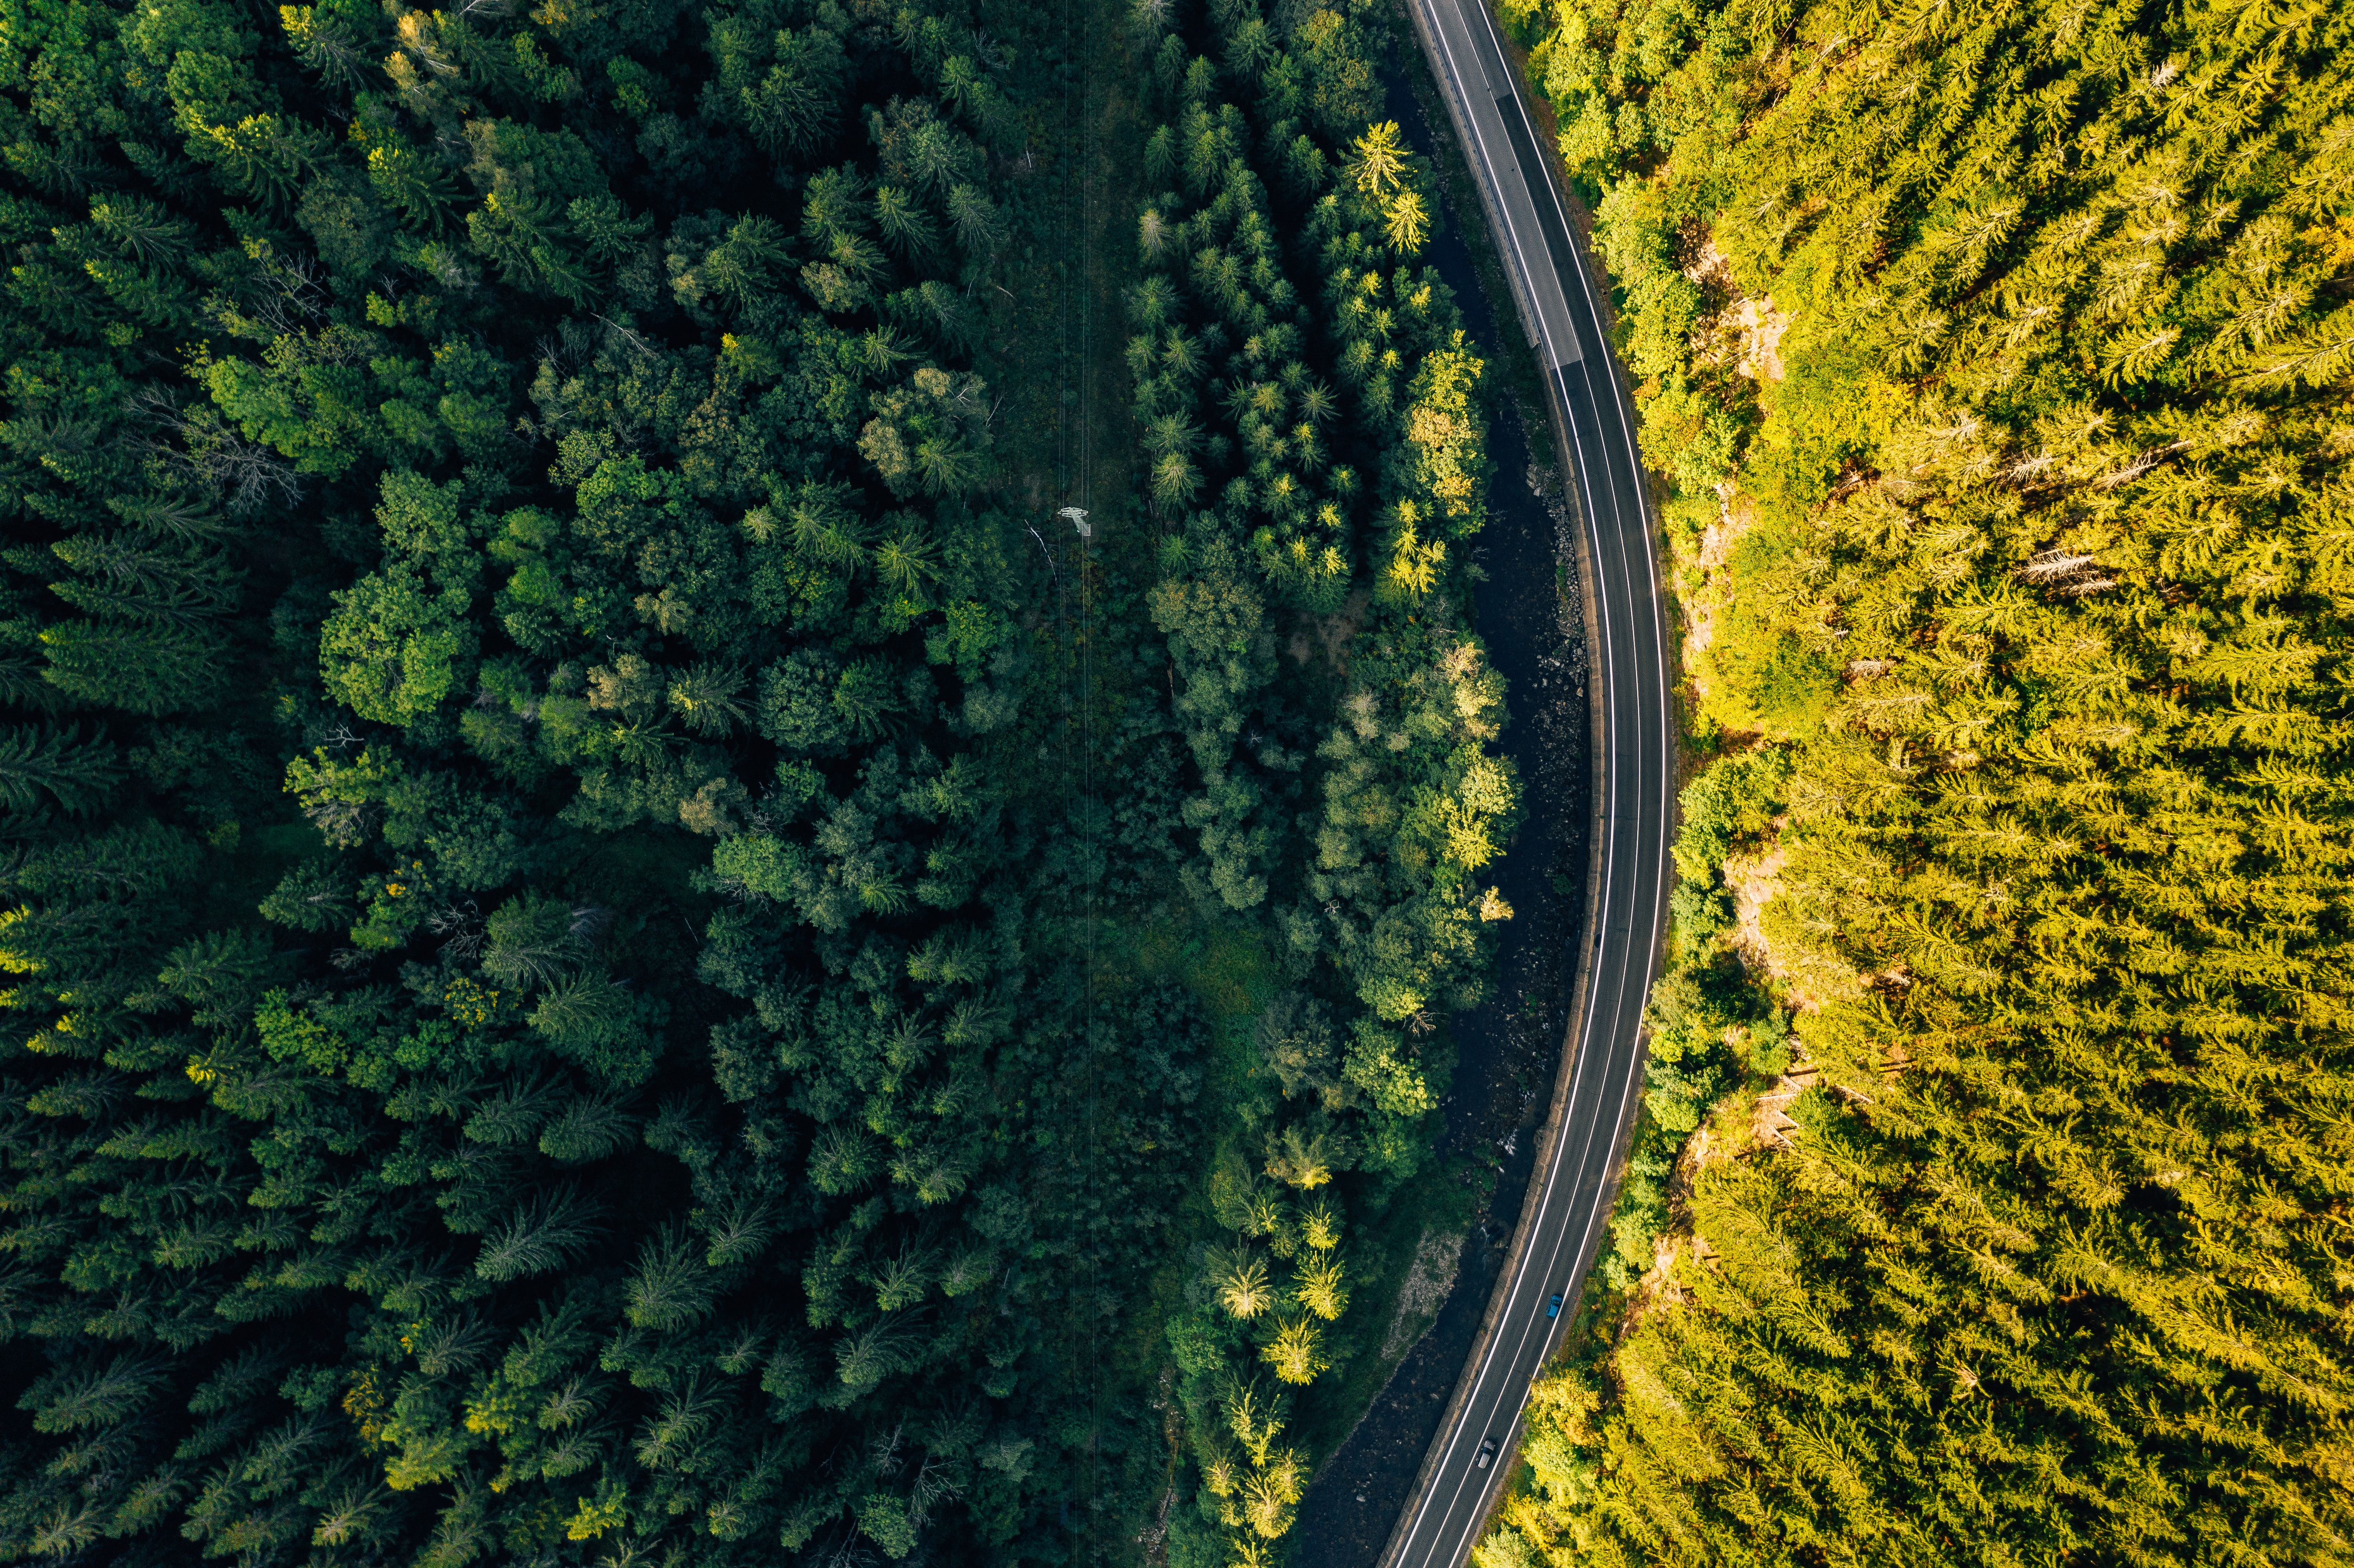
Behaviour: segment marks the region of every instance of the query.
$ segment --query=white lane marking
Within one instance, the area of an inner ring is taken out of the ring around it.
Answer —
[[[1654,610],[1651,618],[1655,655],[1663,682],[1665,671],[1664,631],[1656,609],[1658,589],[1657,565],[1649,532],[1649,509],[1642,478],[1644,471],[1635,449],[1631,421],[1614,366],[1604,370],[1609,380],[1614,411],[1618,414],[1620,432],[1629,461],[1628,476],[1636,491],[1639,540]],[[1461,107],[1461,118],[1484,166],[1490,171],[1490,189],[1496,194],[1499,215],[1515,256],[1527,275],[1526,252],[1501,197],[1501,185],[1493,175],[1494,162],[1480,132],[1469,98],[1464,95],[1462,72],[1437,9],[1448,0],[1421,0],[1433,38],[1443,54]],[[1663,810],[1657,820],[1661,832],[1658,867],[1663,875],[1668,855],[1665,825],[1671,805],[1671,741],[1665,720],[1664,691],[1636,694],[1638,745],[1643,718],[1654,718],[1659,723],[1659,783]],[[1618,833],[1614,825],[1606,846],[1603,896],[1594,913],[1601,922],[1596,931],[1595,973],[1603,970],[1607,942],[1606,916],[1616,878]],[[1570,437],[1578,460],[1579,482],[1586,498],[1589,533],[1594,544],[1597,569],[1601,559],[1600,519],[1594,500],[1594,488],[1582,442],[1578,438],[1575,421],[1570,419]],[[1587,1015],[1580,1042],[1580,1054],[1571,1087],[1571,1102],[1574,1106],[1593,1058],[1593,1025],[1599,1003],[1599,986],[1589,997]],[[1616,655],[1611,644],[1608,594],[1597,593],[1596,605],[1602,615],[1606,690],[1617,693]],[[1557,1234],[1548,1258],[1549,1269],[1545,1275],[1532,1275],[1524,1265],[1507,1297],[1507,1310],[1516,1310],[1532,1277],[1550,1279],[1550,1266],[1558,1262],[1561,1239]],[[1534,1222],[1540,1228],[1553,1202],[1560,1173],[1566,1163],[1557,1150]],[[1583,261],[1576,268],[1584,298],[1597,337],[1606,351],[1607,341]],[[1657,968],[1660,938],[1655,908],[1641,982],[1645,991]],[[1466,1402],[1467,1415],[1476,1404],[1494,1361],[1497,1346],[1491,1345],[1473,1378],[1473,1397]],[[1618,747],[1613,745],[1607,772],[1607,802],[1614,804],[1620,799],[1621,783]],[[1623,1016],[1628,980],[1634,974],[1630,967],[1622,965],[1613,1000],[1614,1023]],[[1630,1070],[1611,1129],[1614,1139],[1620,1128],[1634,1091],[1637,1075]],[[1451,1435],[1438,1468],[1443,1475],[1471,1427],[1466,1422]],[[1543,181],[1566,236],[1572,233],[1550,170],[1543,170]],[[1575,1256],[1582,1256],[1602,1215],[1598,1202],[1589,1214]],[[1592,1141],[1599,1118],[1588,1122],[1576,1165],[1581,1174],[1592,1149]],[[1409,1549],[1435,1498],[1426,1496],[1410,1526],[1405,1542]],[[1513,110],[1521,114],[1532,145],[1536,145],[1533,125],[1530,124],[1516,82],[1512,84]],[[1468,1474],[1456,1487],[1441,1517],[1442,1520],[1451,1517],[1469,1478]],[[1623,552],[1626,532],[1614,485],[1611,496],[1613,514]],[[1553,366],[1555,379],[1561,383],[1566,410],[1565,365]],[[1513,1361],[1516,1364],[1527,1342],[1528,1330],[1525,1325],[1516,1344]],[[1540,313],[1532,309],[1550,350],[1553,346],[1550,331]],[[1482,5],[1479,7],[1481,23],[1494,38],[1492,21]],[[1657,696],[1657,705],[1644,703],[1643,697]],[[1590,367],[1586,372],[1589,387],[1594,372]],[[1509,59],[1497,44],[1499,58]],[[1529,293],[1532,306],[1534,293],[1532,286]],[[1561,357],[1556,352],[1550,356],[1559,361]],[[1525,1406],[1526,1393],[1523,1390],[1522,1404]],[[1458,17],[1462,16],[1462,7],[1458,6]],[[1524,170],[1523,184],[1528,184]]]
[[[1528,1269],[1526,1258],[1507,1298],[1507,1309],[1522,1326],[1507,1367],[1509,1371],[1517,1372],[1525,1354],[1530,1334],[1535,1324],[1522,1305],[1522,1298],[1528,1293],[1531,1280],[1549,1281],[1558,1266],[1564,1234],[1553,1229],[1552,1244],[1543,1270]],[[1575,1169],[1582,1185],[1596,1134],[1605,1125],[1597,1116],[1585,1121],[1584,1139],[1575,1160],[1557,1160],[1548,1178],[1532,1228],[1539,1234],[1547,1231],[1546,1215],[1553,1204],[1556,1184],[1563,1171]],[[1588,1047],[1597,1043],[1594,1022],[1598,1013],[1601,987],[1598,983],[1589,997],[1588,1017],[1581,1037],[1582,1053],[1573,1079],[1571,1105],[1575,1106],[1586,1069],[1595,1054]],[[1614,830],[1608,836],[1605,892],[1596,913],[1600,923],[1596,934],[1596,972],[1601,971],[1610,904],[1609,886],[1614,878],[1618,833]],[[1612,1026],[1599,1040],[1604,1046],[1617,1041],[1619,1024],[1625,1016],[1628,981],[1635,977],[1630,967],[1621,965],[1612,993]],[[1601,545],[1598,513],[1592,483],[1583,468],[1578,480],[1587,498],[1587,516],[1598,563],[1600,559]],[[1623,1126],[1625,1115],[1634,1091],[1637,1075],[1630,1069],[1616,1115],[1607,1124],[1613,1142]],[[1441,1532],[1453,1520],[1466,1488],[1474,1478],[1468,1473],[1459,1479],[1439,1516]],[[1598,1201],[1587,1211],[1587,1220],[1572,1259],[1581,1256],[1605,1214]],[[1467,1401],[1467,1414],[1476,1402],[1494,1361],[1496,1346],[1491,1345],[1489,1355],[1484,1356],[1474,1381],[1474,1398]],[[1597,595],[1597,602],[1605,617],[1606,679],[1615,681],[1615,660],[1607,647],[1607,630],[1610,624],[1608,601],[1606,595]],[[1623,553],[1625,529],[1616,493],[1611,498],[1615,530],[1620,540]],[[1614,800],[1618,784],[1617,747],[1611,748],[1610,785]],[[1479,1522],[1476,1516],[1467,1520],[1458,1542],[1469,1535]],[[1566,410],[1568,390],[1565,377],[1558,375]],[[1449,1563],[1460,1560],[1464,1548],[1460,1543],[1448,1558]],[[1573,440],[1583,458],[1582,443],[1576,443],[1575,420],[1570,421]],[[1606,1056],[1605,1076],[1617,1064]],[[1646,974],[1638,983],[1647,991],[1649,978]],[[1416,1529],[1427,1506],[1417,1512]],[[1458,1441],[1469,1431],[1468,1425],[1458,1436]],[[1527,1394],[1523,1388],[1521,1404],[1524,1407]]]
[[[1606,915],[1617,876],[1617,835],[1615,830],[1607,833],[1602,895],[1591,915],[1595,921],[1595,972],[1597,976],[1606,970],[1607,930]],[[1568,419],[1569,434],[1577,457],[1578,481],[1585,495],[1588,529],[1594,538],[1596,565],[1601,567],[1600,522],[1593,493],[1593,481],[1574,419]],[[1588,1048],[1593,1042],[1593,1021],[1598,1007],[1601,988],[1598,984],[1589,995],[1587,1015],[1580,1038],[1580,1052],[1571,1087],[1570,1104],[1575,1105],[1579,1089],[1597,1053]],[[1607,592],[1596,596],[1603,621],[1602,638],[1606,690],[1617,691],[1616,665]],[[1460,90],[1462,72],[1434,8],[1436,4],[1446,4],[1448,0],[1432,0],[1427,10],[1433,37],[1445,55],[1449,73]],[[1467,1415],[1476,1406],[1500,1346],[1492,1341],[1473,1377],[1472,1397],[1466,1402]],[[1536,1223],[1541,1224],[1551,1204],[1564,1162],[1558,1149],[1539,1202]],[[1442,1453],[1437,1473],[1443,1475],[1455,1460],[1456,1453],[1470,1432],[1470,1423],[1459,1423]],[[1467,103],[1462,118],[1483,163],[1492,167],[1492,159]],[[1618,747],[1610,746],[1606,804],[1618,799]],[[1435,1488],[1417,1510],[1405,1539],[1410,1545],[1435,1499]],[[1525,1267],[1507,1296],[1507,1310],[1515,1309],[1530,1276]],[[1449,1519],[1469,1478],[1468,1473],[1457,1485],[1440,1519]],[[1517,256],[1522,254],[1518,235],[1511,231],[1510,216],[1498,202],[1499,212]],[[1579,1160],[1580,1167],[1590,1151],[1594,1126],[1588,1121]],[[1614,1018],[1624,995],[1623,975],[1614,999]],[[1558,367],[1553,372],[1566,397],[1566,382]],[[1556,1237],[1551,1258],[1557,1259],[1560,1240]],[[1515,1346],[1515,1355],[1525,1342],[1525,1331]],[[1618,510],[1613,496],[1614,518]],[[1610,721],[1615,728],[1615,713]]]
[[[1433,37],[1447,61],[1449,77],[1456,88],[1455,96],[1487,177],[1487,185],[1522,277],[1519,295],[1545,346],[1548,364],[1557,366],[1563,360],[1550,326],[1537,302],[1533,273],[1519,233],[1513,226],[1505,190],[1496,163],[1478,128],[1476,106],[1434,3],[1425,7]],[[1466,41],[1469,41],[1468,24],[1461,24],[1459,5],[1457,13]],[[1471,63],[1484,80],[1485,73],[1476,58]],[[1492,91],[1486,95],[1493,102]]]

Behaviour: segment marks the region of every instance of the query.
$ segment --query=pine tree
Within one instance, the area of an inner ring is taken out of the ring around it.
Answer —
[[[1484,1551],[1497,1560],[1787,1562],[1852,1552],[1900,1560],[2343,1561],[2349,1520],[2327,1480],[2342,1328],[2320,1303],[2321,1219],[2340,1198],[2322,1126],[2345,1067],[2318,969],[2344,891],[2344,825],[2327,806],[2320,741],[2339,721],[2321,675],[2340,617],[2315,508],[2338,465],[2327,385],[2277,367],[2325,342],[2340,260],[2286,243],[2343,151],[2317,132],[2345,91],[2324,35],[2203,16],[2042,18],[1961,12],[1925,23],[1761,12],[1747,45],[1715,32],[1638,47],[1650,15],[1581,10],[1532,63],[1562,101],[1564,154],[1603,186],[1601,248],[1624,283],[1650,450],[1686,492],[1691,525],[1749,529],[1712,579],[1685,578],[1716,606],[1703,713],[1778,742],[1718,761],[1688,793],[1677,940],[1722,947],[1726,867],[1774,869],[1745,944],[1799,1008],[1767,1030],[1700,963],[1654,995],[1653,1125],[1699,1124],[1692,1078],[1735,1036],[1759,1074],[1802,1063],[1815,1087],[1776,1087],[1781,1124],[1740,1160],[1702,1163],[1638,1313],[1599,1364],[1532,1424],[1536,1488]],[[1669,1205],[1638,1153],[1621,1216],[1647,1269]],[[2262,81],[2227,109],[2214,89],[2263,55]],[[1655,125],[1710,125],[1666,159]],[[1779,313],[1773,368],[1744,324]],[[1676,255],[1678,225],[1723,260]]]
[[[86,738],[73,731],[47,726],[13,726],[0,734],[0,800],[12,811],[30,813],[48,800],[70,815],[85,816],[100,809],[123,772],[113,748],[101,741]]]

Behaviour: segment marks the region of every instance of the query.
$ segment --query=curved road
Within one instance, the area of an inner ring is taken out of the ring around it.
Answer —
[[[1450,1422],[1437,1436],[1382,1559],[1383,1568],[1456,1568],[1467,1559],[1495,1493],[1509,1475],[1529,1385],[1549,1354],[1606,1234],[1615,1171],[1635,1113],[1644,1056],[1639,1018],[1661,954],[1673,798],[1667,655],[1649,508],[1628,400],[1612,359],[1589,277],[1513,71],[1482,0],[1412,0],[1411,11],[1481,196],[1492,238],[1567,439],[1586,531],[1600,721],[1591,899],[1579,961],[1580,991],[1567,1044],[1569,1073],[1553,1138],[1524,1202],[1512,1263],[1498,1285],[1487,1331],[1462,1372]],[[1546,1317],[1547,1300],[1558,1292],[1566,1305],[1560,1319]],[[1479,1450],[1492,1439],[1497,1457],[1482,1469]]]

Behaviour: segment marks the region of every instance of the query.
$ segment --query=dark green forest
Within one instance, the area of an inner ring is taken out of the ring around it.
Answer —
[[[1670,973],[1654,994],[1646,1117],[1583,1334],[1536,1391],[1518,1489],[1476,1556],[1482,1568],[1564,1564],[2343,1564],[2354,1562],[2354,1055],[2349,1038],[2354,863],[2348,779],[2349,503],[2354,486],[2354,35],[2343,6],[2250,3],[1994,5],[1563,0],[1506,5],[1607,270],[1677,571],[1690,729]]]
[[[431,12],[373,0],[1,0],[0,729],[0,1562],[338,1564],[1265,1562],[1288,1530],[1342,1371],[1381,1342],[1384,1221],[1432,1164],[1449,1012],[1479,1001],[1503,905],[1488,881],[1518,813],[1499,680],[1466,627],[1486,472],[1480,361],[1421,252],[1436,217],[1426,176],[1378,110],[1401,28],[1383,7],[896,5],[885,0],[470,0]]]

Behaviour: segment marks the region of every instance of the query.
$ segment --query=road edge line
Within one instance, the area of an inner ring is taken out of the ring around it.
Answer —
[[[1585,939],[1598,911],[1606,816],[1607,714],[1589,656],[1586,686],[1590,782],[1587,832],[1587,874],[1561,1054],[1548,1114],[1541,1125],[1528,1185],[1501,1268],[1439,1425],[1442,1436],[1458,1422],[1487,1350],[1500,1328],[1518,1268],[1532,1242],[1540,1203],[1530,1202],[1557,1150],[1585,1040],[1579,1025],[1592,985],[1596,943]],[[1585,648],[1596,648],[1602,633],[1589,519],[1576,485],[1575,450],[1559,397],[1543,397],[1564,498],[1578,524],[1574,528]],[[1423,0],[1400,0],[1412,24],[1437,94],[1447,110],[1446,130],[1466,166],[1492,243],[1500,227],[1491,193],[1464,144],[1464,110],[1444,71]],[[1393,1568],[1411,1535],[1415,1501],[1428,1490],[1443,1446],[1434,1439],[1426,1450],[1374,1568]],[[1535,319],[1506,258],[1497,258],[1525,333]],[[1623,1150],[1614,1156],[1605,1191],[1614,1192],[1626,1159]],[[1495,1486],[1510,1467],[1500,1464],[1482,1503],[1482,1514],[1492,1509]]]

